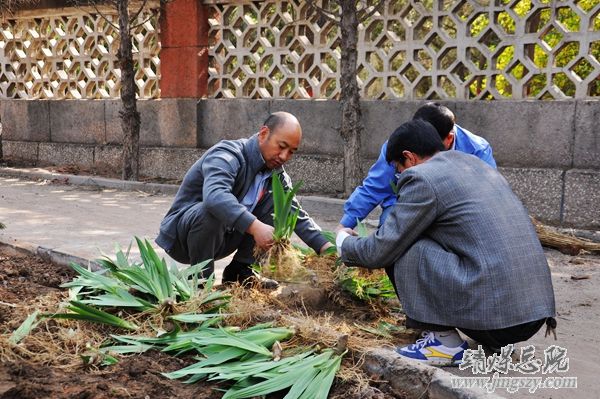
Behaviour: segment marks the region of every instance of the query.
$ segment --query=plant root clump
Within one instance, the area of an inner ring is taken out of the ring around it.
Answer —
[[[288,240],[282,240],[277,242],[267,251],[258,254],[255,248],[255,256],[260,267],[262,276],[274,279],[278,281],[289,282],[294,282],[305,281],[310,277],[311,273],[302,265],[302,255],[298,249],[294,248]]]

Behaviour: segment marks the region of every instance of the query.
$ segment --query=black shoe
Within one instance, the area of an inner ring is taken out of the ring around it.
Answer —
[[[280,286],[277,281],[263,277],[253,271],[249,264],[244,263],[234,260],[223,270],[222,284],[229,284],[238,283],[245,287],[250,287],[254,285],[258,285],[262,288],[272,290],[276,289]]]

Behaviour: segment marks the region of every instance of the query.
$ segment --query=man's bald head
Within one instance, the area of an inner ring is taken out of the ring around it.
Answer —
[[[285,112],[274,112],[265,121],[259,132],[259,146],[263,157],[269,169],[274,169],[281,166],[290,159],[293,154],[298,148],[301,142],[302,132],[300,124],[297,118],[292,114]]]
[[[265,121],[263,125],[269,128],[270,134],[275,133],[278,129],[283,128],[295,130],[296,128],[300,131],[300,135],[302,133],[299,121],[295,116],[290,113],[281,111],[279,112],[275,112],[269,115],[269,116]]]

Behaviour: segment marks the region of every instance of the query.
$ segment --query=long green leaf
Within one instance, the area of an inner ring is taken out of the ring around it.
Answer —
[[[186,323],[202,323],[208,320],[216,318],[221,319],[227,314],[215,314],[193,313],[183,313],[169,316],[170,319]]]
[[[139,327],[135,324],[113,315],[80,302],[76,301],[70,301],[70,305],[66,308],[74,313],[48,314],[44,315],[53,318],[82,320],[97,323],[110,325],[131,330],[135,330]]]
[[[81,276],[67,283],[62,284],[61,287],[73,287],[82,286],[94,289],[101,289],[109,291],[117,287],[125,288],[125,286],[115,279],[104,275],[100,272],[93,272],[75,263],[71,263],[69,266]]]
[[[294,229],[299,212],[299,208],[292,212],[292,207],[296,192],[301,187],[302,183],[301,181],[294,187],[287,191],[285,190],[278,174],[274,172],[272,176],[272,184],[274,211],[274,239],[276,240],[289,239]]]
[[[38,316],[39,312],[40,311],[36,310],[26,318],[23,322],[11,335],[9,339],[9,343],[16,345],[32,331],[39,323]]]
[[[343,355],[340,356],[334,355],[334,357],[326,362],[320,369],[319,373],[312,384],[308,386],[306,391],[298,398],[300,399],[327,399],[330,389],[336,374],[339,369]]]
[[[223,397],[223,399],[238,399],[264,395],[291,387],[298,382],[304,385],[302,378],[306,373],[311,373],[314,367],[322,363],[324,359],[329,354],[320,354],[322,355],[313,356],[306,358],[299,362],[287,364],[280,368],[278,368],[278,372],[269,373],[264,375],[265,380],[249,387],[235,391],[229,390]],[[299,396],[291,396],[286,399],[296,398]],[[256,376],[260,377],[262,374],[260,373]]]

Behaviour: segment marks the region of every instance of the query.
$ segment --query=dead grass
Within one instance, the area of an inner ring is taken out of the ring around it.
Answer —
[[[551,227],[545,225],[533,218],[531,218],[532,222],[534,225],[539,239],[542,245],[547,247],[554,248],[565,254],[574,256],[579,254],[583,251],[600,253],[600,243],[595,242],[559,232]]]
[[[75,369],[82,365],[81,355],[92,348],[97,348],[105,339],[109,332],[114,332],[104,326],[93,325],[89,323],[82,323],[70,320],[43,319],[33,332],[16,345],[9,342],[12,332],[0,334],[0,362],[28,361],[64,369]],[[41,296],[30,303],[24,304],[15,308],[14,317],[21,322],[36,310],[42,313],[58,313],[67,298],[66,292],[53,292],[47,295]]]

